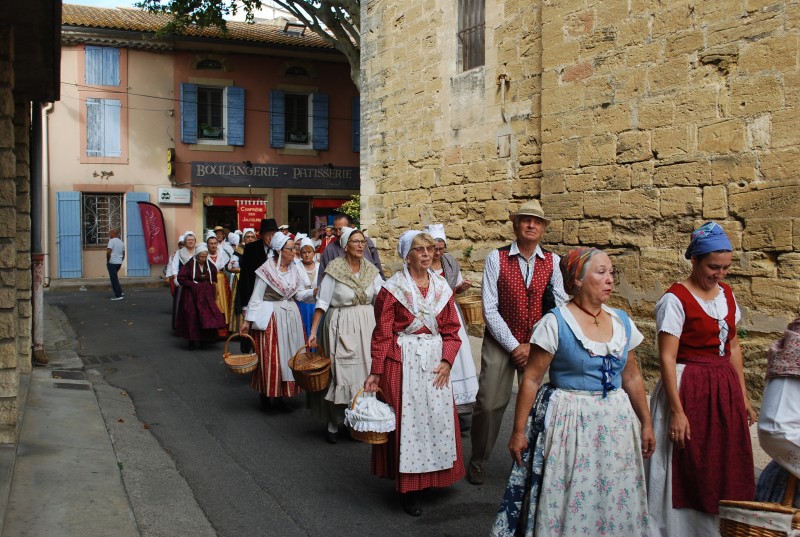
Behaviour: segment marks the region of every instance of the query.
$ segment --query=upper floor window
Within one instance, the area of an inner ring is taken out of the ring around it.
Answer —
[[[122,157],[121,131],[121,101],[117,99],[86,98],[86,157]]]
[[[285,93],[285,119],[286,123],[285,136],[285,142],[294,145],[307,145],[310,143],[311,123],[312,116],[309,112],[310,108],[309,103],[310,99],[310,95],[306,94],[295,94]]]
[[[180,107],[181,113],[180,125],[182,142],[188,144],[225,144],[233,146],[243,146],[245,129],[245,88],[234,86],[208,86],[189,83],[181,83]]]
[[[223,71],[223,65],[220,61],[212,59],[205,59],[198,62],[196,66],[196,70],[208,70]]]
[[[198,139],[220,140],[224,139],[225,116],[224,98],[225,88],[197,86],[197,117]]]
[[[309,75],[308,71],[304,68],[300,66],[294,65],[287,68],[284,74],[287,76],[291,76],[308,77]]]
[[[465,71],[485,64],[485,0],[458,0],[458,30],[457,34],[461,71]]]
[[[119,86],[121,81],[120,76],[120,48],[108,47],[85,46],[85,82],[89,85],[112,86]]]

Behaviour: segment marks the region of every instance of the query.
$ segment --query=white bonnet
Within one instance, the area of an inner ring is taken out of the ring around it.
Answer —
[[[430,224],[423,229],[423,231],[431,235],[434,240],[439,240],[447,242],[446,236],[445,229],[443,224]]]
[[[401,259],[405,260],[409,253],[411,248],[412,243],[414,238],[422,232],[417,230],[407,230],[400,236],[398,244],[398,253]]]

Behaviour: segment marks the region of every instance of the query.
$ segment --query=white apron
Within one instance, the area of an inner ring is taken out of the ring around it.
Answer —
[[[452,468],[457,457],[454,424],[453,395],[451,384],[441,389],[434,387],[435,374],[433,370],[442,362],[442,337],[438,334],[412,334],[404,333],[399,335],[398,343],[402,352],[402,405],[400,431],[399,466],[400,473],[419,473],[432,472]]]
[[[438,390],[433,383],[436,375],[433,371],[442,361],[443,346],[436,316],[447,304],[452,296],[452,290],[442,277],[430,271],[430,289],[424,298],[413,283],[407,269],[392,276],[385,284],[385,288],[405,307],[415,315],[414,321],[397,337],[402,355],[402,402],[399,447],[399,472],[404,473],[427,473],[452,468],[457,458],[455,432],[452,384]],[[426,326],[431,334],[413,334]]]

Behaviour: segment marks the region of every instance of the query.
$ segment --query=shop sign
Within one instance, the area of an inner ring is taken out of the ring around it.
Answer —
[[[165,188],[158,188],[158,200],[160,204],[179,204],[190,205],[192,200],[191,189]]]
[[[193,186],[238,187],[263,188],[294,188],[360,190],[359,167],[285,165],[275,164],[204,162],[191,162],[191,180]]]

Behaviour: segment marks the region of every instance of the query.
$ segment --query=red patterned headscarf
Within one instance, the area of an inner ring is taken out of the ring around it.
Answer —
[[[767,378],[783,376],[798,376],[798,370],[800,370],[800,315],[788,325],[782,338],[773,343],[768,350]]]
[[[575,295],[577,291],[575,283],[577,279],[580,279],[584,267],[593,256],[602,251],[596,248],[576,248],[569,251],[566,255],[561,257],[560,266],[562,273],[566,292],[571,295]]]

